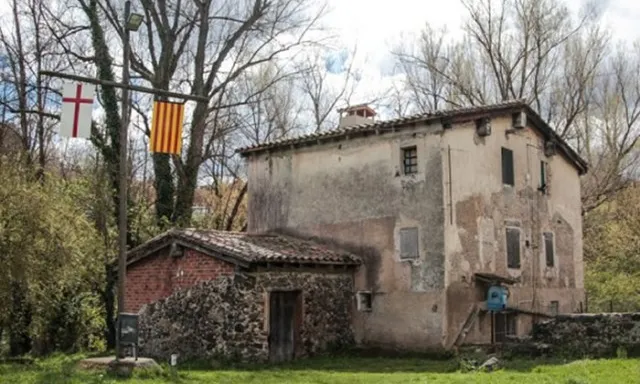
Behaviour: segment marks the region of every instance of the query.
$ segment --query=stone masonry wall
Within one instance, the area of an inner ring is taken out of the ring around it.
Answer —
[[[247,275],[223,276],[176,292],[168,297],[145,306],[140,311],[140,332],[141,354],[163,360],[168,359],[171,354],[178,353],[181,359],[224,358],[255,362],[267,361],[269,356],[267,307],[270,290],[300,289],[303,296],[303,320],[301,328],[301,345],[298,349],[303,356],[319,353],[337,343],[352,343],[353,335],[350,325],[350,313],[352,302],[353,283],[351,274],[289,273],[266,272]]]
[[[607,357],[615,356],[619,347],[624,347],[629,354],[638,355],[640,351],[640,313],[608,313],[604,314],[586,314],[562,315],[550,320],[535,324],[531,334],[533,342],[549,345],[553,354],[574,356]]]

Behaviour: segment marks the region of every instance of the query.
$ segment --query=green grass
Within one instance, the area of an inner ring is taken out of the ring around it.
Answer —
[[[107,375],[103,372],[90,372],[75,370],[75,363],[81,356],[58,356],[42,360],[37,360],[32,364],[0,364],[0,383],[51,384],[145,383],[149,384],[172,383],[215,383],[224,384],[239,383],[272,384],[301,383],[334,384],[349,383],[383,384],[406,383],[434,383],[438,384],[461,383],[488,383],[501,384],[508,383],[529,384],[547,383],[551,384],[640,383],[640,359],[582,360],[567,363],[547,360],[529,361],[521,360],[507,362],[503,369],[490,373],[459,373],[455,361],[437,361],[405,358],[401,359],[377,358],[317,358],[279,366],[253,366],[213,369],[202,364],[183,365],[176,374],[171,374],[166,367],[163,374],[139,372],[129,379],[120,379]]]

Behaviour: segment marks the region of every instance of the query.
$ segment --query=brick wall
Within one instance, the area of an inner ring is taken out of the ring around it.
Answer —
[[[200,253],[193,250],[186,250],[181,257],[173,258],[168,256],[168,249],[164,249],[153,255],[147,257],[127,267],[127,282],[125,299],[126,303],[125,307],[127,312],[137,313],[143,305],[165,298],[178,290],[192,286],[200,282],[214,279],[220,276],[234,274],[234,265]]]

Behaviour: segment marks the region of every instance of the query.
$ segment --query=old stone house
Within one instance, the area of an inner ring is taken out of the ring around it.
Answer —
[[[503,340],[506,334],[527,333],[537,315],[580,311],[584,302],[580,176],[588,170],[585,163],[526,103],[515,101],[501,104],[435,112],[388,121],[374,121],[375,113],[363,105],[343,111],[343,125],[335,130],[243,149],[239,152],[247,159],[249,172],[248,231],[259,232],[284,229],[335,241],[357,252],[364,262],[355,274],[353,326],[356,342],[403,349],[451,348],[457,343],[488,343]],[[495,315],[483,310],[488,285],[509,285],[508,309]]]
[[[174,229],[156,237],[129,252],[126,294],[126,312],[139,313],[141,353],[165,359],[175,352],[185,358],[203,358],[207,357],[234,358],[255,361],[280,361],[311,354],[336,346],[353,343],[350,319],[354,268],[360,264],[360,258],[352,254],[310,241],[282,235]]]
[[[587,171],[586,163],[524,102],[514,101],[501,104],[436,112],[387,121],[375,121],[375,111],[363,105],[343,110],[340,126],[334,130],[240,149],[248,164],[248,235],[212,232],[199,244],[170,240],[177,233],[167,234],[162,247],[146,244],[131,254],[144,253],[149,260],[164,260],[175,277],[177,263],[195,263],[189,283],[179,283],[171,276],[171,289],[162,286],[127,292],[127,300],[138,304],[128,310],[141,309],[144,338],[149,350],[168,352],[168,347],[210,351],[222,337],[225,349],[241,349],[240,354],[276,359],[314,353],[338,340],[392,349],[415,350],[447,349],[465,343],[501,342],[510,334],[525,334],[539,317],[580,311],[584,304],[580,175]],[[220,321],[223,311],[238,312],[235,300],[243,300],[256,322],[236,329],[226,326],[202,335],[203,323]],[[278,264],[265,260],[254,246],[241,247],[243,252],[224,250],[218,245],[232,238],[238,242],[253,244],[263,236],[286,239],[274,250],[280,255]],[[491,286],[508,286],[507,306],[497,312],[486,311],[487,291]],[[153,271],[137,256],[130,256],[129,279],[141,281]],[[289,303],[279,320],[271,317],[279,299]],[[312,250],[332,255],[332,263],[320,263]],[[233,267],[198,267],[195,258]],[[295,336],[282,343],[277,333],[283,330]],[[211,297],[202,307],[194,297]],[[136,302],[130,295],[152,295]],[[182,260],[171,258],[172,251],[181,254]],[[287,291],[299,292],[284,300]],[[191,334],[184,332],[184,324],[189,324]],[[237,260],[253,260],[239,266]],[[238,291],[248,298],[238,299]],[[234,294],[218,293],[230,289]]]

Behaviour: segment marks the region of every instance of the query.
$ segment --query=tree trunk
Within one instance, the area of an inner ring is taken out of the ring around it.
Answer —
[[[29,334],[29,329],[31,322],[31,310],[26,299],[26,286],[17,282],[12,282],[11,285],[11,311],[9,315],[9,352],[10,356],[17,356],[27,354],[31,349],[32,341]]]
[[[241,204],[247,191],[248,185],[246,181],[243,186],[236,199],[234,206],[230,215],[228,219],[227,224],[225,230],[230,231],[232,230],[233,224],[238,213]]]
[[[171,219],[173,211],[175,189],[173,181],[173,176],[171,172],[170,157],[168,154],[156,153],[153,156],[153,161],[155,177],[154,182],[156,193],[156,204],[155,202],[157,223],[161,228],[165,225],[166,221]]]
[[[178,188],[176,199],[176,205],[173,218],[173,222],[180,226],[188,226],[191,220],[193,200],[194,200],[195,189],[197,188],[197,178],[199,166],[199,162],[193,162],[192,164],[188,164],[183,167],[184,171],[184,174]]]
[[[188,226],[191,220],[192,208],[195,190],[197,187],[198,173],[202,160],[202,156],[204,137],[204,125],[206,121],[207,111],[207,104],[200,102],[197,105],[193,114],[193,120],[189,145],[186,160],[182,168],[182,172],[179,176],[180,182],[178,186],[176,198],[176,204],[174,212],[173,221],[180,226]]]
[[[102,293],[102,297],[105,310],[105,323],[106,327],[105,332],[105,337],[107,345],[107,349],[111,349],[115,348],[116,340],[115,313],[115,297],[114,295],[117,276],[112,264],[105,264],[105,277],[106,277],[104,289]]]

